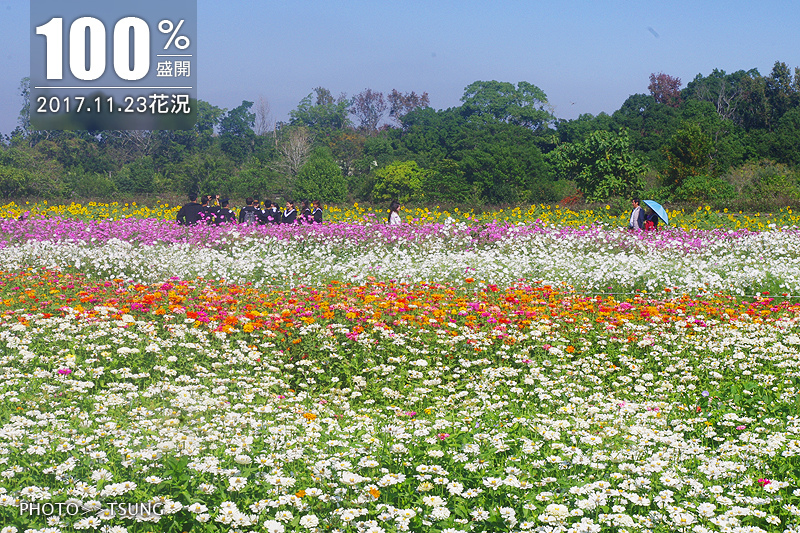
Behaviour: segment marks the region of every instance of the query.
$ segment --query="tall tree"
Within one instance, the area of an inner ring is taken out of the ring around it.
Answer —
[[[299,103],[298,107],[289,113],[291,126],[305,126],[313,133],[327,133],[344,128],[350,125],[348,114],[349,102],[344,93],[334,99],[330,91],[322,87],[318,87]]]
[[[689,123],[682,128],[672,136],[667,144],[662,148],[667,162],[667,166],[664,181],[666,185],[674,189],[679,188],[688,178],[707,174],[711,168],[714,143],[710,134],[704,131],[698,123]]]
[[[656,74],[651,72],[650,79],[650,83],[648,87],[650,93],[658,103],[662,103],[674,107],[678,107],[681,102],[681,78],[673,77],[662,72]]]
[[[745,125],[748,120],[748,113],[752,113],[753,105],[758,106],[753,97],[758,85],[758,80],[762,79],[757,70],[753,69],[748,71],[740,70],[727,75],[724,70],[714,69],[711,74],[705,77],[699,74],[687,86],[683,93],[685,100],[697,100],[709,102],[715,106],[717,114],[724,120],[732,120],[737,123]]]
[[[526,127],[536,131],[556,120],[550,111],[546,94],[536,86],[527,82],[519,82],[516,87],[512,83],[493,81],[476,81],[465,88],[464,94],[461,99],[463,103],[462,111],[467,117],[493,121],[505,122]]]
[[[407,93],[401,93],[394,88],[387,98],[390,107],[389,116],[403,126],[403,118],[412,111],[418,108],[425,108],[429,107],[430,101],[427,91],[418,96],[414,91]]]
[[[259,96],[255,106],[255,121],[254,130],[257,136],[263,136],[275,131],[275,123],[272,117],[270,102],[263,96]]]
[[[377,132],[379,124],[388,108],[383,93],[366,89],[353,97],[349,111],[359,120],[359,129],[368,135],[372,135]]]
[[[233,160],[240,163],[252,152],[255,141],[255,133],[253,129],[255,121],[255,113],[250,112],[253,102],[244,100],[240,105],[226,113],[221,119],[219,125],[219,133],[221,148]]]
[[[280,157],[276,163],[276,169],[290,179],[290,181],[294,179],[307,160],[312,148],[311,138],[308,129],[302,126],[292,126],[282,129],[278,146],[278,150]]]
[[[29,133],[31,128],[30,119],[30,77],[24,77],[21,81],[18,89],[23,101],[23,104],[18,117],[18,121],[20,126],[25,133]]]
[[[777,126],[780,119],[785,113],[798,104],[798,84],[800,80],[796,79],[793,80],[792,71],[785,63],[776,61],[770,74],[766,79],[766,95],[770,105],[771,116],[770,129],[774,130]],[[798,75],[798,69],[795,69],[795,75]]]

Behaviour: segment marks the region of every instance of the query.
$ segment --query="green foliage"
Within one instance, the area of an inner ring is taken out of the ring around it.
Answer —
[[[771,146],[771,151],[775,159],[780,162],[790,164],[795,166],[800,165],[800,131],[800,107],[796,107],[783,115],[779,121],[775,132]]]
[[[494,123],[477,129],[465,127],[458,145],[459,149],[454,152],[454,159],[459,160],[469,183],[479,188],[487,202],[497,204],[513,204],[525,200],[529,190],[538,182],[550,180],[549,169],[539,149],[534,142],[535,134],[527,128],[508,124]]]
[[[219,122],[219,135],[222,150],[235,162],[240,163],[253,151],[256,136],[253,127],[255,123],[255,114],[250,112],[253,102],[243,101],[241,105],[227,112]]]
[[[473,188],[465,178],[465,173],[461,168],[458,162],[450,159],[443,159],[430,168],[423,171],[423,190],[425,198],[430,201],[445,203],[469,204],[475,201]]]
[[[681,187],[686,179],[690,177],[708,174],[711,164],[711,156],[713,148],[713,142],[711,136],[702,130],[699,124],[691,122],[677,132],[662,149],[667,165],[664,177],[664,184],[674,189]]]
[[[118,191],[128,193],[149,193],[154,192],[153,186],[155,171],[152,157],[146,156],[126,165],[118,172],[114,176],[114,181]]]
[[[646,170],[645,164],[632,153],[627,131],[617,134],[610,132],[598,131],[589,135],[584,142],[562,144],[547,157],[563,178],[573,180],[588,202],[602,201],[613,196],[631,197],[643,189],[644,183],[642,177]]]
[[[498,121],[530,128],[536,130],[555,120],[548,108],[547,96],[543,91],[534,85],[527,82],[519,82],[516,87],[512,83],[493,81],[476,81],[465,88],[464,94],[461,99],[463,103],[462,110],[464,116],[483,121]]]
[[[683,180],[680,186],[675,189],[672,197],[673,201],[701,203],[712,203],[716,204],[728,201],[735,197],[735,190],[729,183],[719,177],[704,175],[690,175]]]
[[[71,193],[76,196],[84,198],[109,198],[115,195],[118,191],[115,183],[107,174],[76,171],[67,174],[68,181],[67,185]],[[154,182],[153,189],[158,190]]]
[[[57,162],[32,148],[19,146],[0,151],[0,194],[6,198],[28,196],[48,198],[59,197],[65,193],[63,180],[64,168]]]
[[[295,185],[295,197],[312,201],[317,200],[328,203],[335,203],[344,201],[347,195],[347,184],[340,168],[335,162],[329,149],[318,148],[314,151],[298,173]]]
[[[250,196],[256,196],[260,198],[271,199],[277,197],[287,197],[289,192],[289,186],[285,179],[277,173],[268,165],[256,158],[250,158],[240,169],[238,174],[231,176],[227,184],[220,189],[219,193],[228,197],[243,198]]]
[[[800,200],[800,189],[797,174],[787,165],[768,160],[747,162],[740,167],[729,172],[725,177],[726,181],[731,185],[736,193],[744,200],[759,202],[765,201],[775,204],[783,204],[786,200],[795,201]]]
[[[297,108],[289,113],[291,124],[297,126],[305,126],[315,133],[329,133],[349,126],[349,112],[350,102],[342,95],[335,100],[328,89],[317,87],[314,91],[300,101]]]
[[[395,199],[402,203],[422,200],[423,172],[414,161],[405,161],[392,163],[374,172],[375,185],[373,191],[373,197],[379,201],[388,201]]]

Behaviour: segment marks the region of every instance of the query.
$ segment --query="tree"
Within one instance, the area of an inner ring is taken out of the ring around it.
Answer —
[[[670,76],[662,72],[658,74],[651,73],[650,78],[650,83],[648,87],[650,93],[658,103],[662,103],[674,107],[678,107],[681,102],[681,79]]]
[[[564,178],[573,180],[587,201],[604,201],[611,197],[630,197],[641,191],[644,185],[642,178],[646,168],[642,161],[634,155],[630,147],[630,142],[627,131],[617,133],[598,131],[589,135],[585,141],[577,143],[562,144],[547,157]]]
[[[405,161],[392,163],[374,172],[375,184],[373,191],[374,199],[381,201],[389,201],[395,199],[402,203],[421,199],[423,173],[415,161]]]
[[[389,116],[402,125],[404,117],[413,110],[420,108],[428,108],[430,103],[428,93],[424,92],[419,96],[413,91],[409,93],[401,93],[394,88],[387,98],[389,105]]]
[[[234,162],[241,163],[252,152],[255,142],[255,133],[253,129],[255,121],[255,114],[249,111],[254,102],[244,100],[241,105],[227,112],[219,122],[219,133],[221,148]]]
[[[459,203],[464,204],[474,201],[473,194],[473,187],[468,183],[463,170],[458,162],[450,159],[438,160],[431,168],[423,170],[423,191],[426,199],[430,201]]]
[[[301,126],[295,127],[290,126],[281,130],[280,140],[278,146],[278,150],[280,157],[276,164],[276,169],[281,172],[292,180],[296,177],[299,171],[306,162],[311,151],[312,144],[310,136],[307,128]]]
[[[480,128],[465,126],[459,134],[457,148],[453,153],[452,158],[459,162],[459,166],[465,173],[466,180],[474,187],[475,196],[482,197],[490,204],[512,204],[530,200],[529,193],[537,183],[550,180],[549,170],[540,150],[535,143],[536,133],[525,127],[502,123],[490,123]]]
[[[313,133],[320,133],[327,134],[332,131],[342,129],[350,125],[348,114],[349,103],[344,92],[335,100],[329,90],[318,86],[314,91],[303,99],[295,110],[290,111],[290,123],[294,126],[305,126]]]
[[[519,82],[516,87],[509,82],[487,81],[476,81],[465,88],[464,94],[461,99],[463,103],[462,112],[468,117],[475,119],[505,122],[537,130],[554,121],[554,117],[548,108],[547,96],[541,89],[527,82]]]
[[[366,89],[353,97],[349,111],[359,119],[359,129],[368,135],[372,135],[376,133],[380,122],[387,109],[387,105],[382,92],[375,92],[370,89]]]
[[[757,88],[757,80],[763,80],[757,70],[753,69],[748,71],[740,70],[731,74],[726,74],[724,70],[715,69],[706,78],[699,74],[689,83],[684,91],[684,99],[706,101],[714,105],[717,113],[722,118],[746,125],[747,120],[748,108],[753,106],[748,104]]]
[[[23,131],[27,134],[31,130],[30,115],[30,77],[24,77],[21,81],[18,89],[23,100],[23,104],[18,117],[18,122]]]
[[[363,156],[366,139],[363,135],[358,132],[351,130],[341,130],[331,135],[328,141],[328,145],[335,160],[342,170],[343,175],[348,176],[354,173],[356,162]]]
[[[711,135],[703,131],[698,123],[689,123],[679,130],[662,149],[664,153],[667,164],[664,182],[666,186],[677,189],[690,177],[709,174],[714,146]]]
[[[263,96],[260,95],[255,107],[255,122],[254,131],[257,136],[264,136],[271,132],[274,132],[275,124],[271,114],[271,107],[269,101]]]
[[[294,191],[296,197],[311,200],[317,200],[329,203],[343,202],[347,195],[347,185],[341,170],[334,160],[329,150],[325,148],[317,148],[298,172]]]
[[[797,68],[795,70],[795,79],[793,80],[791,69],[784,63],[775,61],[771,74],[766,79],[766,95],[770,106],[771,116],[770,128],[774,129],[783,115],[793,107],[797,106],[799,93],[798,92],[798,85],[800,82],[800,74]]]

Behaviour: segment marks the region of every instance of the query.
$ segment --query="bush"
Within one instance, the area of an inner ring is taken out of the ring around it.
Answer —
[[[392,163],[374,172],[375,184],[373,191],[373,198],[378,201],[388,201],[396,198],[402,204],[413,200],[418,201],[422,198],[423,172],[414,161]]]
[[[749,162],[740,167],[729,172],[725,177],[726,181],[731,185],[739,196],[741,201],[759,203],[770,202],[785,203],[800,200],[800,189],[798,185],[797,175],[787,165],[769,160],[763,160],[755,162]]]
[[[347,186],[346,181],[341,170],[334,160],[329,149],[325,148],[318,148],[312,154],[307,162],[302,166],[297,175],[294,192],[299,199],[318,200],[328,203],[343,202],[347,195]]]
[[[680,202],[711,203],[717,204],[726,202],[735,198],[736,194],[734,189],[729,183],[718,177],[713,177],[706,175],[698,175],[694,176],[686,176],[681,184],[673,193],[672,200]]]
[[[151,156],[146,156],[125,165],[121,170],[114,175],[114,180],[116,187],[120,192],[129,193],[149,193],[153,192],[153,185],[155,170],[153,161]]]

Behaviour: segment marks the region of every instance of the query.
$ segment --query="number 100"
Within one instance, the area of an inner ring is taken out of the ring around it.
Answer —
[[[106,70],[106,31],[103,22],[93,17],[82,17],[75,20],[69,27],[69,65],[71,73],[75,78],[86,81],[97,80]],[[139,17],[126,17],[119,20],[114,26],[113,47],[114,70],[119,78],[129,81],[141,80],[149,72],[150,32],[148,24]],[[63,18],[55,17],[46,23],[36,28],[36,34],[46,36],[46,76],[48,80],[61,80],[63,76]],[[133,31],[133,65],[130,64],[130,31]],[[86,52],[87,40],[89,47],[89,66],[86,65]]]

